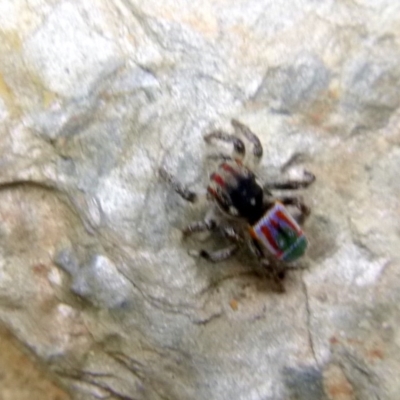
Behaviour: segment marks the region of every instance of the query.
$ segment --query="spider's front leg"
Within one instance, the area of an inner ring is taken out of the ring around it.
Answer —
[[[190,190],[185,186],[181,183],[163,167],[159,168],[159,173],[162,178],[169,183],[170,183],[173,188],[183,199],[192,203],[195,203],[198,199],[198,195],[194,192]]]
[[[215,130],[204,136],[204,140],[209,144],[211,143],[212,139],[220,140],[228,143],[232,143],[234,148],[233,158],[237,159],[242,160],[245,155],[245,146],[242,140],[236,136],[225,132],[221,130]],[[220,153],[216,155],[210,156],[210,158],[216,158],[229,159],[233,157],[230,157]]]
[[[262,157],[263,153],[263,148],[261,143],[257,135],[254,134],[247,126],[243,124],[239,121],[232,118],[231,123],[232,125],[236,134],[240,134],[242,135],[253,145],[253,149],[252,153],[255,161],[255,165],[259,163]]]

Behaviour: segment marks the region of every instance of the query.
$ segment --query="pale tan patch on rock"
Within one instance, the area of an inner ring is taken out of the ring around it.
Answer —
[[[21,350],[18,343],[9,332],[0,327],[0,400],[30,400],[34,399],[49,400],[69,400],[71,398],[65,391],[58,387],[50,376],[44,371],[40,365],[32,361],[25,351]]]
[[[355,400],[355,395],[352,386],[345,375],[340,367],[331,363],[325,370],[323,376],[323,381],[324,387],[326,394],[330,400]]]

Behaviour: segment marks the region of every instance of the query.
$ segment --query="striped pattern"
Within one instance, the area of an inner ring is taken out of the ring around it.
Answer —
[[[250,228],[251,235],[255,239],[271,252],[270,253],[278,259],[288,262],[296,260],[303,255],[307,247],[308,243],[303,231],[287,210],[281,203],[277,202],[255,225]]]
[[[229,198],[229,193],[226,191],[237,187],[239,183],[239,179],[248,176],[252,173],[238,160],[230,160],[223,163],[219,166],[217,171],[213,173],[210,177],[210,181],[209,185],[207,189],[208,193],[216,200],[224,206]]]

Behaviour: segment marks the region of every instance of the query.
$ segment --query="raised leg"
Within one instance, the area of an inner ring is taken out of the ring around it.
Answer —
[[[209,144],[211,143],[212,139],[217,139],[225,142],[232,143],[234,147],[234,152],[233,157],[241,160],[244,158],[245,154],[245,146],[242,140],[234,135],[229,134],[224,132],[220,130],[216,130],[211,132],[205,136],[204,135],[204,140]]]
[[[263,150],[262,145],[258,137],[246,126],[237,120],[233,119],[232,118],[231,123],[232,125],[236,134],[240,134],[244,136],[248,140],[252,143],[253,147],[253,149],[252,153],[255,159],[255,160],[257,164],[260,160],[263,154]]]
[[[304,171],[304,178],[301,180],[290,180],[278,182],[271,182],[267,183],[264,185],[264,189],[268,191],[272,189],[281,190],[294,190],[307,187],[315,181],[315,176],[311,173],[307,171]]]
[[[198,198],[198,197],[195,192],[191,191],[183,185],[172,175],[168,172],[166,170],[163,166],[159,170],[159,172],[160,176],[165,180],[170,183],[174,190],[184,199],[192,203],[196,202]]]

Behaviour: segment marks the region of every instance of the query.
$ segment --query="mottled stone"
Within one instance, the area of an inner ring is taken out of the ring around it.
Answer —
[[[254,100],[258,102],[266,103],[265,105],[273,111],[283,113],[292,113],[308,107],[314,101],[325,92],[328,88],[330,78],[328,70],[320,59],[310,54],[301,54],[290,62],[288,66],[278,66],[268,71],[265,76],[262,83],[254,96]]]
[[[171,399],[306,400],[397,399],[400,392],[399,292],[400,142],[400,6],[394,1],[318,2],[311,0],[190,1],[84,0],[1,0],[0,9],[0,320],[24,346],[29,348],[76,399]],[[302,195],[313,211],[304,228],[311,245],[300,269],[289,271],[282,285],[283,294],[246,249],[219,265],[189,256],[191,249],[223,247],[225,240],[200,236],[182,240],[181,229],[190,221],[204,217],[208,204],[188,205],[159,177],[161,164],[192,189],[203,193],[215,165],[207,156],[220,150],[218,146],[207,146],[202,137],[212,129],[231,130],[230,119],[237,118],[258,134],[265,151],[257,172],[261,180],[300,176],[305,167],[315,174],[318,180]]]
[[[122,276],[112,262],[108,258],[101,255],[94,255],[87,265],[79,266],[73,256],[68,254],[64,251],[57,255],[55,262],[72,276],[71,290],[78,295],[89,300],[96,306],[106,308],[123,308],[128,306],[130,282]]]
[[[52,400],[70,400],[72,397],[68,395],[65,391],[58,387],[54,381],[54,376],[47,373],[46,369],[41,367],[31,359],[27,353],[27,349],[21,349],[18,343],[13,336],[2,328],[0,330],[0,349],[1,353],[0,362],[0,380],[1,386],[0,393],[2,400],[29,400],[33,399]]]
[[[52,91],[59,95],[67,97],[76,97],[88,94],[93,88],[94,83],[111,72],[118,63],[118,49],[115,42],[104,36],[101,31],[92,29],[90,25],[91,21],[85,18],[85,9],[76,7],[73,2],[64,1],[55,7],[41,26],[24,44],[24,58],[29,65],[34,68],[46,84],[47,89]]]

